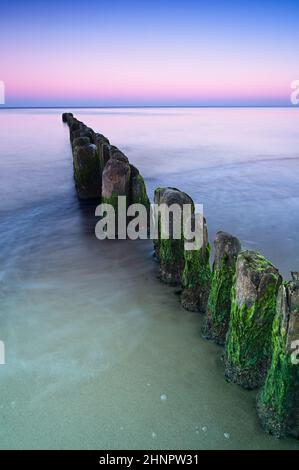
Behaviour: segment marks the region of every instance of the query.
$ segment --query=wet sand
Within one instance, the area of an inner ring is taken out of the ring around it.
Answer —
[[[12,134],[0,140],[1,191],[3,195],[0,226],[0,337],[6,344],[6,366],[0,366],[0,445],[2,449],[16,448],[177,449],[299,449],[298,441],[291,439],[279,441],[262,432],[255,413],[255,395],[225,381],[221,359],[222,349],[202,339],[200,332],[202,316],[182,310],[175,289],[162,285],[156,278],[157,266],[152,257],[151,241],[98,241],[94,235],[95,218],[92,207],[80,206],[75,195],[72,178],[72,165],[67,134],[59,119],[59,111],[32,115],[25,127],[28,138],[21,139],[21,129],[17,126],[17,146],[11,149]],[[233,216],[229,221],[220,204],[213,206],[217,185],[213,185],[207,209],[211,222],[211,233],[215,231],[220,217],[232,228],[241,204],[246,212],[246,204],[241,198],[232,200],[228,188],[225,199],[231,203]],[[149,188],[159,179],[168,185],[176,173],[159,175],[155,165],[149,175],[148,155],[139,155]],[[186,174],[181,174],[181,189],[196,191],[196,174],[186,168]],[[84,115],[84,120],[98,129],[107,116],[90,114],[90,119]],[[197,187],[204,187],[214,174],[202,171],[197,173]],[[129,156],[138,166],[138,147]],[[141,140],[147,132],[149,119],[146,115]],[[13,131],[14,124],[8,118],[5,130]],[[49,143],[44,152],[39,152],[46,136]],[[282,268],[289,269],[294,260],[289,258]],[[257,234],[248,241],[257,244],[259,239]],[[239,169],[238,179],[244,178],[244,169]],[[234,193],[239,196],[242,191],[237,188]],[[288,234],[293,241],[295,232]],[[291,176],[288,187],[293,187]],[[259,237],[264,240],[266,231]],[[267,173],[269,187],[271,177]],[[290,205],[296,201],[290,197]]]

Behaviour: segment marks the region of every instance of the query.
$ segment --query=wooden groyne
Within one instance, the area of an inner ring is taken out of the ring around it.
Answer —
[[[77,194],[79,199],[83,201],[88,201],[103,202],[111,204],[117,209],[117,200],[118,196],[126,196],[128,204],[141,203],[149,208],[149,200],[146,191],[144,180],[137,168],[131,165],[127,157],[115,146],[110,144],[109,140],[102,134],[94,132],[94,130],[75,118],[72,113],[63,113],[62,119],[69,127],[73,158],[74,173],[74,177]]]
[[[232,289],[235,279],[237,257],[241,250],[241,244],[237,238],[225,232],[220,231],[216,235],[214,242],[215,251],[212,276],[211,287],[209,294],[205,319],[202,330],[203,334],[207,339],[211,339],[220,345],[224,345],[229,325],[231,310],[231,295]]]
[[[293,280],[280,286],[279,293],[277,299],[277,306],[273,323],[271,339],[272,355],[266,378],[257,400],[257,408],[260,419],[265,430],[278,437],[288,434],[293,435],[298,438],[299,434],[299,386],[298,388],[299,364],[292,363],[292,343],[298,341],[299,335],[299,273],[292,273]]]
[[[172,222],[169,228],[169,237],[165,239],[162,225],[158,218],[158,237],[154,241],[155,256],[159,264],[159,277],[162,282],[181,287],[181,304],[185,309],[200,312],[203,316],[202,330],[204,337],[224,346],[224,372],[226,379],[245,388],[258,390],[257,401],[257,412],[264,430],[278,437],[289,435],[299,438],[299,273],[292,273],[293,281],[283,281],[278,269],[258,252],[242,250],[240,242],[234,235],[219,231],[214,241],[215,253],[212,271],[210,267],[210,246],[206,219],[202,220],[202,244],[193,250],[186,250],[184,235],[179,240],[174,236]],[[61,118],[69,127],[74,166],[74,176],[78,199],[109,203],[117,210],[118,196],[126,196],[127,205],[139,202],[149,209],[150,205],[144,181],[137,168],[132,165],[122,151],[110,144],[108,138],[94,131],[69,113],[64,113]],[[168,206],[189,204],[191,208],[191,223],[195,217],[193,200],[189,195],[176,188],[167,187],[155,189],[154,203]],[[297,344],[297,357],[293,351]]]

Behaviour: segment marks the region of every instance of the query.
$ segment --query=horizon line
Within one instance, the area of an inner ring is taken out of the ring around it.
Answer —
[[[298,108],[299,106],[290,104],[288,105],[122,105],[100,106],[42,106],[0,106],[0,110],[19,109],[77,109],[116,109],[155,108]]]

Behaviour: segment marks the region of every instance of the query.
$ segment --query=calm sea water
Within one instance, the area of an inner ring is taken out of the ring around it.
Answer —
[[[258,449],[299,448],[298,441],[290,439],[278,441],[262,432],[255,413],[255,394],[225,382],[221,359],[222,349],[202,339],[200,334],[201,316],[182,310],[173,289],[160,284],[156,277],[157,267],[152,259],[151,242],[99,241],[94,236],[95,217],[92,208],[80,206],[76,198],[72,175],[72,161],[67,128],[61,122],[61,110],[0,110],[0,338],[6,345],[6,365],[0,366],[0,448],[103,448]],[[189,193],[197,203],[203,203],[211,240],[218,229],[229,231],[241,238],[243,247],[260,250],[288,277],[289,270],[299,270],[299,170],[299,109],[108,109],[104,110],[73,110],[78,118],[109,137],[144,174],[150,194],[156,186],[166,185],[175,186]]]

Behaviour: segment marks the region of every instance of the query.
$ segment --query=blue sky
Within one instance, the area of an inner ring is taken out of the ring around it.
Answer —
[[[89,0],[85,2],[65,1],[39,2],[35,0],[20,2],[13,0],[1,2],[0,61],[0,79],[6,84],[6,106],[35,106],[180,105],[252,105],[289,105],[290,82],[299,78],[298,50],[299,46],[299,1],[241,1],[150,1],[101,1]]]

